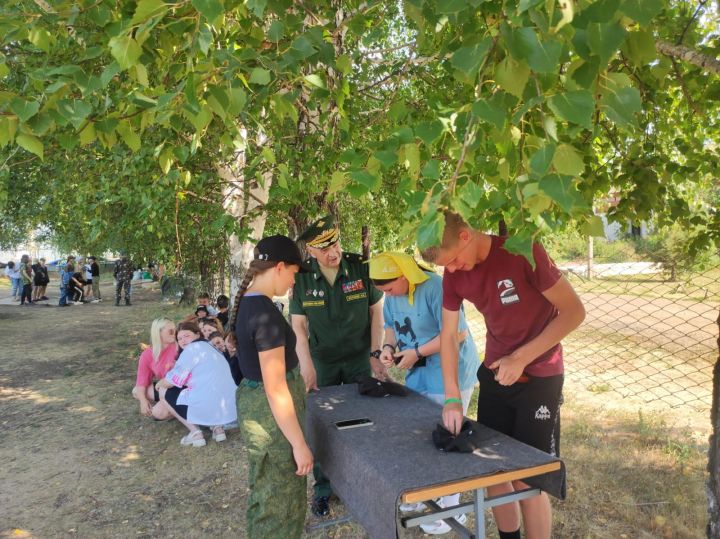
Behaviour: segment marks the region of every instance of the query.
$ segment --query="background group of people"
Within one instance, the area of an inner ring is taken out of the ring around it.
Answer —
[[[17,266],[14,261],[9,261],[5,267],[5,276],[11,281],[12,300],[20,302],[20,305],[31,305],[41,301],[45,301],[49,299],[45,294],[47,286],[50,280],[45,258],[33,259],[31,264],[29,255],[25,254],[21,258]]]
[[[421,252],[423,259],[445,268],[443,277],[405,253],[380,253],[368,262],[341,249],[339,230],[331,216],[316,221],[300,237],[311,257],[305,262],[295,241],[281,235],[267,237],[258,242],[222,335],[207,296],[192,315],[176,327],[169,321],[155,321],[152,331],[153,346],[141,356],[135,393],[143,413],[157,418],[176,417],[189,429],[181,443],[197,446],[206,444],[199,425],[209,426],[216,441],[225,440],[223,425],[237,418],[248,452],[250,493],[247,505],[247,532],[250,537],[300,537],[305,526],[306,476],[312,469],[315,479],[312,512],[318,516],[328,515],[332,486],[315,462],[303,433],[306,392],[326,386],[353,382],[372,373],[377,379],[387,379],[392,364],[406,371],[405,383],[412,389],[443,405],[442,421],[450,432],[458,434],[476,382],[480,382],[478,421],[550,454],[559,455],[559,414],[563,381],[562,338],[582,322],[585,312],[577,295],[539,244],[533,246],[533,263],[502,248],[506,239],[474,230],[455,214],[447,213],[442,244]],[[501,539],[519,539],[521,519],[528,538],[549,538],[551,531],[551,510],[547,494],[493,508]],[[469,299],[484,316],[488,332],[482,366],[462,309],[463,299]],[[272,299],[291,290],[290,323]],[[522,481],[492,487],[491,496],[528,488]],[[443,534],[451,529],[444,521],[422,526],[427,534]],[[438,501],[445,508],[457,504],[457,494]],[[404,511],[421,509],[423,504],[399,507]]]

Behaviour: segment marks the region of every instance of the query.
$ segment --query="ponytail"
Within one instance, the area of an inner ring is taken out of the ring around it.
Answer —
[[[234,300],[232,315],[230,318],[229,325],[230,331],[234,331],[239,306],[242,299],[255,276],[260,273],[277,265],[278,262],[260,260],[254,259],[249,265]]]

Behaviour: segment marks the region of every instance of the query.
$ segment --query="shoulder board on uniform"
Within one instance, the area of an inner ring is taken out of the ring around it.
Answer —
[[[354,253],[343,253],[343,257],[347,262],[354,263],[364,263],[366,260],[362,255]]]

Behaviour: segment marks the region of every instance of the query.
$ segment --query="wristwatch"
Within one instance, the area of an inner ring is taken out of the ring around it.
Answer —
[[[379,349],[377,349],[372,352],[371,352],[370,356],[376,359],[379,359],[381,355],[381,350]]]
[[[414,366],[415,367],[424,367],[426,364],[426,356],[422,355],[419,351],[419,345],[416,341],[414,348],[418,359]]]

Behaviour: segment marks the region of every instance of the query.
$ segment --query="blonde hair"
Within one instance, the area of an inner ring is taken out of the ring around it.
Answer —
[[[151,325],[151,341],[152,353],[154,361],[157,361],[163,349],[160,333],[163,328],[168,324],[172,325],[174,328],[174,323],[170,320],[166,318],[156,318]]]

